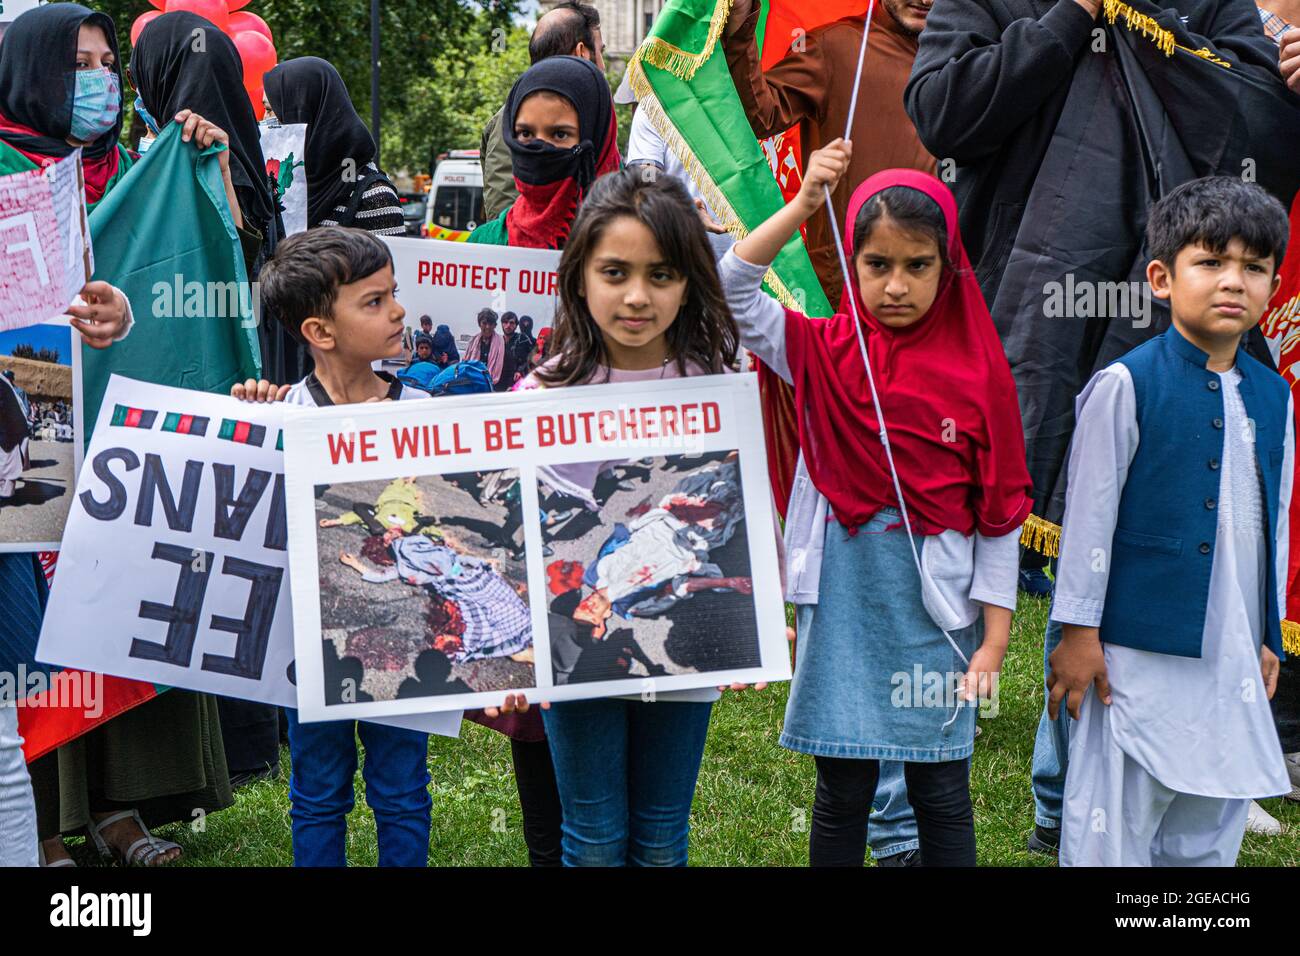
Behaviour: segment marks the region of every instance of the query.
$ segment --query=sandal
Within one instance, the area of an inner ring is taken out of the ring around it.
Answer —
[[[38,865],[44,868],[77,867],[76,862],[69,856],[49,863],[46,858],[43,842],[38,842]]]
[[[173,849],[182,850],[179,844],[155,836],[147,829],[137,811],[133,809],[113,814],[103,820],[90,822],[88,829],[100,856],[106,860],[116,860],[126,866],[148,866],[163,865],[153,862]],[[124,853],[108,844],[101,834],[106,827],[127,819],[133,819],[143,836],[130,844]]]

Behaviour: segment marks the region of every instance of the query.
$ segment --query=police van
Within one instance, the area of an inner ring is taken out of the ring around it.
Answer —
[[[468,233],[483,221],[483,179],[478,149],[470,150],[452,150],[437,164],[432,180],[427,207],[424,231],[426,238],[461,239],[460,233]]]

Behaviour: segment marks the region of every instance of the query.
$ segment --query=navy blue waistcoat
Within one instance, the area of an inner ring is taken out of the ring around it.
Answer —
[[[1206,368],[1208,356],[1172,327],[1117,360],[1130,370],[1135,390],[1139,443],[1122,491],[1110,558],[1110,573],[1100,631],[1101,641],[1144,650],[1199,659],[1214,557],[1225,422],[1220,376]],[[1265,643],[1283,656],[1275,565],[1275,537],[1289,390],[1283,378],[1239,349],[1235,363],[1242,376],[1239,390],[1255,432],[1256,463],[1265,513]]]

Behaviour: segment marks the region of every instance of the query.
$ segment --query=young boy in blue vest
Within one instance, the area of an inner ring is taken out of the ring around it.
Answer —
[[[1151,294],[1170,302],[1173,326],[1096,374],[1079,398],[1052,620],[1063,624],[1064,638],[1050,658],[1049,713],[1055,720],[1063,702],[1078,721],[1071,734],[1060,847],[1061,866],[1234,866],[1252,798],[1289,793],[1289,779],[1268,702],[1275,689],[1279,664],[1294,450],[1293,412],[1287,383],[1240,348],[1244,333],[1258,322],[1275,288],[1288,234],[1287,211],[1261,188],[1226,176],[1187,182],[1154,205],[1147,227]]]

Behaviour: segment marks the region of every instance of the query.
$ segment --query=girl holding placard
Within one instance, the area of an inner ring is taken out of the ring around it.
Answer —
[[[740,337],[722,291],[707,234],[686,191],[676,180],[635,170],[612,174],[597,180],[574,223],[559,266],[559,301],[549,359],[519,384],[521,389],[618,382],[641,382],[733,371]],[[563,808],[563,856],[565,865],[685,865],[687,858],[689,814],[717,689],[660,692],[653,700],[624,697],[543,704],[544,720]],[[522,697],[508,698],[505,710],[528,708]]]

